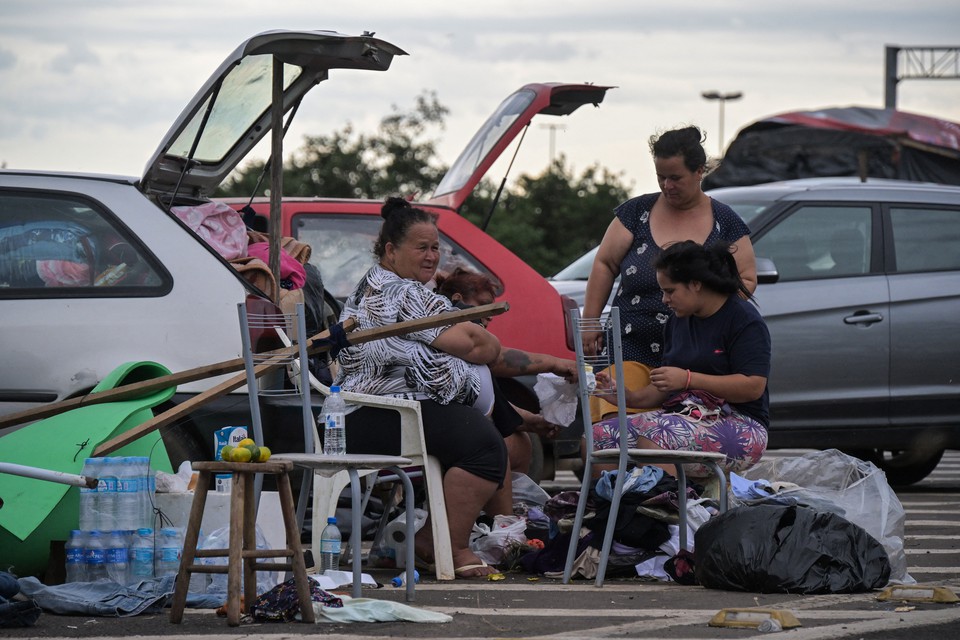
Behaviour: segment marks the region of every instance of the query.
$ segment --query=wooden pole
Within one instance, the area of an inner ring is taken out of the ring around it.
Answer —
[[[204,391],[145,422],[99,445],[93,452],[93,456],[105,456],[148,433],[160,428],[188,414],[200,406],[242,386],[246,383],[246,374],[240,374]],[[350,344],[354,345],[398,335],[402,335],[433,327],[442,326],[473,320],[505,312],[509,307],[505,301],[452,312],[351,333],[348,337]],[[289,352],[258,365],[255,369],[255,375],[259,377],[285,364],[289,357]],[[321,345],[321,352],[330,348],[326,345]],[[286,350],[277,350],[277,354]],[[295,346],[291,351],[296,352]]]
[[[282,153],[283,128],[282,123],[283,101],[283,71],[284,63],[278,58],[274,56],[272,70],[271,146],[270,167],[270,215],[268,226],[269,268],[274,277],[276,285],[273,295],[275,305],[280,305],[280,265],[282,222],[283,161]]]
[[[0,416],[0,429],[42,419],[84,406],[122,400],[140,396],[173,386],[243,370],[244,363],[241,357],[150,379],[87,395],[71,398],[18,412]],[[359,344],[370,340],[458,322],[499,315],[509,309],[506,302],[452,312],[443,316],[443,322],[438,323],[435,318],[420,319],[364,331],[354,331],[357,322],[351,318],[341,323],[350,344]],[[308,352],[312,355],[330,350],[328,346],[320,343],[330,337],[326,331],[309,338]],[[287,355],[293,352],[287,347],[260,355]]]
[[[0,429],[45,418],[85,406],[134,398],[173,386],[239,371],[245,367],[242,357],[228,360],[138,382],[102,391],[68,399],[0,417]],[[317,354],[328,348],[314,345],[330,337],[329,331],[325,331],[311,338],[307,350]],[[351,332],[357,323],[351,318],[343,323],[344,332]],[[270,353],[281,354],[290,350],[283,348]]]

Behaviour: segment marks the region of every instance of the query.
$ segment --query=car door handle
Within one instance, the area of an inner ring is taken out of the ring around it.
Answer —
[[[843,318],[844,323],[850,325],[855,325],[859,324],[868,325],[883,321],[883,314],[862,310]]]

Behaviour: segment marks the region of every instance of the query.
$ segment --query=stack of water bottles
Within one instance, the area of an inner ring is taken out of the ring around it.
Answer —
[[[124,585],[177,572],[182,545],[177,529],[162,529],[158,537],[153,531],[155,480],[146,457],[86,458],[82,472],[83,476],[99,478],[97,488],[80,487],[79,529],[72,531],[66,546],[67,582],[107,579]]]

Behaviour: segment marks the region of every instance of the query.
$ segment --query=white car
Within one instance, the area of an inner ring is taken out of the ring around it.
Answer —
[[[248,39],[227,57],[175,122],[147,164],[142,178],[9,170],[0,170],[0,315],[3,319],[0,347],[4,364],[0,371],[0,415],[86,394],[118,365],[131,361],[155,361],[175,372],[240,357],[241,349],[237,304],[270,305],[270,301],[170,211],[172,205],[202,205],[259,140],[270,132],[273,106],[272,77],[275,60],[283,62],[283,98],[277,108],[288,113],[308,91],[327,79],[329,68],[386,71],[394,56],[405,53],[390,43],[367,36],[350,36],[328,31],[270,31]],[[232,395],[211,404],[162,431],[173,465],[185,459],[211,459],[214,429],[247,422],[247,396]],[[218,377],[182,385],[171,402],[181,402],[223,379]]]

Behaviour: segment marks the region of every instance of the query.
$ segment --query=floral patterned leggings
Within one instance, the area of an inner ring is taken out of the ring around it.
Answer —
[[[663,450],[681,450],[725,453],[727,460],[720,465],[727,471],[741,473],[759,461],[767,446],[768,436],[765,427],[755,420],[734,410],[731,414],[710,420],[694,420],[684,415],[665,412],[661,409],[628,416],[626,428],[629,446],[634,447],[639,437],[645,438]],[[615,417],[593,424],[593,446],[595,450],[619,447],[619,436],[618,421]],[[684,465],[684,472],[691,477],[706,477],[710,472],[702,465]]]

